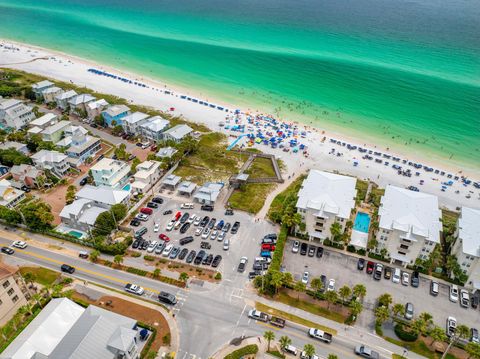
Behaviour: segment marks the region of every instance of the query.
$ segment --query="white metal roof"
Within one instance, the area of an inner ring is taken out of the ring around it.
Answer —
[[[187,125],[183,124],[172,127],[163,133],[166,135],[168,135],[175,139],[180,140],[193,131],[194,130]]]
[[[140,112],[135,112],[128,115],[123,118],[124,123],[132,124],[132,125],[140,121],[142,121],[148,118],[149,116],[150,115]]]
[[[35,126],[42,126],[51,121],[56,119],[57,117],[57,115],[53,113],[46,113],[46,114],[30,122],[30,125]]]
[[[441,227],[440,217],[441,219],[441,212],[438,206],[438,198],[433,195],[425,193],[412,191],[407,189],[390,185],[386,187],[385,193],[381,200],[381,205],[378,213],[380,218],[379,227],[390,230],[395,229],[407,233],[409,236],[414,235],[420,236],[439,244]]]
[[[480,258],[480,209],[474,209],[466,207],[462,207],[461,214],[459,220],[458,231],[458,236],[462,241],[462,251],[466,254],[472,255]]]
[[[349,218],[352,209],[354,209],[356,192],[355,186],[356,182],[356,178],[331,173],[317,170],[311,170],[305,180],[303,181],[302,186],[298,194],[297,208],[318,210],[318,216],[324,216],[333,215],[342,218]]]
[[[103,203],[107,205],[111,205],[118,204],[125,200],[129,196],[129,192],[124,190],[115,190],[108,187],[103,186],[97,187],[90,185],[86,185],[76,193],[77,198],[82,198]]]

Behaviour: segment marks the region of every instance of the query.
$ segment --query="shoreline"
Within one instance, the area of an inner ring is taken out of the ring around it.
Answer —
[[[4,47],[0,47],[1,62],[0,66],[24,71],[86,87],[98,92],[125,98],[128,102],[152,107],[184,118],[192,122],[203,124],[212,130],[226,134],[230,141],[242,133],[224,129],[220,124],[226,120],[226,114],[233,119],[233,111],[236,107],[220,102],[214,103],[232,111],[227,112],[194,103],[181,98],[185,93],[190,95],[193,91],[170,86],[164,83],[140,75],[118,70],[70,55],[24,44],[14,41],[0,39],[0,45],[11,45],[19,50],[9,50]],[[455,168],[427,159],[422,160],[390,149],[387,151],[381,146],[362,141],[348,135],[325,130],[296,121],[277,121],[282,124],[286,124],[298,132],[305,131],[305,137],[299,138],[299,142],[307,146],[307,154],[302,156],[302,151],[296,154],[260,144],[253,145],[266,153],[272,153],[286,162],[289,175],[305,171],[310,168],[317,168],[351,175],[372,181],[383,187],[389,184],[404,186],[418,186],[423,191],[437,195],[441,204],[453,209],[460,205],[466,205],[472,207],[480,207],[480,192],[472,186],[464,187],[459,180],[446,190],[441,188],[442,182],[450,180],[445,177],[420,170],[421,176],[404,177],[399,175],[389,166],[362,158],[364,154],[357,151],[348,150],[331,142],[332,139],[398,157],[415,163],[419,162],[458,176],[473,176],[472,181],[478,181],[480,171]],[[94,68],[144,83],[147,87],[141,87],[111,78],[89,72],[88,68]],[[248,121],[247,111],[243,111],[240,121]],[[262,115],[252,112],[250,120]],[[246,144],[243,138],[238,144]],[[419,186],[418,179],[424,182]],[[260,120],[263,129],[265,123]],[[173,107],[175,111],[168,111]],[[412,168],[413,174],[417,171]]]

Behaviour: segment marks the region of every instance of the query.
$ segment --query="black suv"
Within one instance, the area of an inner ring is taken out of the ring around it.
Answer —
[[[185,212],[180,219],[180,223],[184,223],[188,220],[189,216],[190,216],[188,212]]]
[[[158,294],[158,300],[167,304],[175,305],[177,302],[177,300],[175,296],[174,295],[167,292],[163,292],[163,291]]]
[[[75,272],[75,268],[67,264],[62,264],[61,267],[61,271],[64,272],[71,274],[73,274]]]
[[[156,203],[161,204],[163,203],[163,199],[159,197],[154,197],[152,200],[152,202]]]
[[[365,259],[363,258],[359,258],[358,262],[357,263],[357,269],[359,270],[363,270],[365,266]]]
[[[180,228],[180,233],[184,234],[189,229],[190,225],[190,223],[186,222],[188,223],[184,223]]]
[[[192,250],[188,255],[186,259],[186,263],[190,263],[195,259],[196,255],[196,251],[194,250]]]
[[[181,245],[185,245],[194,241],[194,238],[192,236],[188,236],[183,238],[182,237],[179,241],[180,246]]]
[[[301,255],[306,255],[307,253],[308,245],[306,243],[302,243],[301,245],[300,252]]]
[[[202,220],[200,224],[201,227],[205,227],[208,223],[210,219],[210,217],[209,216],[205,216]]]
[[[234,214],[232,209],[228,209],[225,211],[225,215],[233,215]]]
[[[417,288],[419,285],[419,273],[418,271],[414,271],[412,274],[411,279],[411,286]]]
[[[211,218],[208,224],[208,228],[213,229],[213,226],[214,228],[216,222],[216,218]]]
[[[233,225],[231,231],[232,234],[236,234],[237,233],[240,226],[240,222],[236,221]]]
[[[194,264],[198,265],[202,263],[203,259],[207,256],[206,252],[204,250],[200,250],[196,256],[194,262]]]
[[[147,205],[148,209],[149,208],[155,209],[158,208],[158,204],[153,202],[148,202]]]
[[[206,211],[210,211],[211,213],[214,209],[214,207],[210,205],[202,205],[201,208],[201,210]]]

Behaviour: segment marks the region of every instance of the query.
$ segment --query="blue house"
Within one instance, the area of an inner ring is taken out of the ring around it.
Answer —
[[[130,108],[124,105],[115,105],[108,107],[106,110],[102,112],[102,116],[105,122],[108,127],[111,127],[124,124],[123,123],[123,118],[130,114]],[[112,126],[113,121],[115,121],[113,124]]]

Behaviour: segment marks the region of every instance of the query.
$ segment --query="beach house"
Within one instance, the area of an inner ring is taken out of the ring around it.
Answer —
[[[378,211],[379,222],[377,234],[377,245],[376,250],[379,254],[384,248],[388,256],[394,264],[405,266],[415,263],[416,258],[426,259],[440,241],[440,233],[442,229],[441,218],[441,212],[438,206],[438,198],[433,195],[425,193],[412,191],[407,189],[390,185],[387,186]]]
[[[61,121],[45,128],[41,133],[42,139],[44,141],[56,143],[60,141],[63,138],[66,127],[67,128],[71,125],[71,121]]]
[[[43,91],[44,91],[47,89],[55,86],[55,84],[50,81],[46,80],[44,80],[34,84],[31,86],[34,93],[37,99],[42,99],[43,95]]]
[[[162,147],[164,148],[160,148],[158,152],[156,153],[156,157],[158,157],[162,159],[166,159],[171,158],[174,154],[178,152],[175,148],[171,147]]]
[[[114,105],[109,107],[101,113],[106,125],[110,127],[113,127],[117,125],[122,125],[123,122],[123,118],[129,114],[130,114],[130,108],[125,105]]]
[[[43,171],[31,165],[22,164],[20,165],[15,165],[11,167],[10,173],[12,176],[12,183],[16,181],[19,185],[19,187],[26,186],[29,188],[37,188],[41,186],[40,180],[44,175]]]
[[[143,193],[147,193],[159,180],[161,176],[162,171],[160,167],[161,163],[157,161],[146,161],[139,164],[136,168],[136,172],[133,176],[135,180],[131,185],[132,192]]]
[[[33,161],[36,168],[46,171],[48,171],[59,178],[61,178],[66,174],[70,167],[70,166],[67,160],[68,158],[67,156],[57,151],[41,150],[35,154],[31,156],[32,161]]]
[[[17,359],[73,359],[77,358],[114,359],[136,359],[140,357],[142,339],[141,330],[138,326],[136,320],[90,304],[86,309],[67,298],[53,298],[10,344],[2,354],[2,358]]]
[[[77,95],[76,91],[72,90],[70,90],[65,92],[58,94],[60,95],[55,96],[55,100],[57,107],[64,111],[68,109],[69,104],[69,100],[73,98]]]
[[[55,125],[58,121],[58,117],[56,114],[52,113],[46,113],[46,114],[30,122],[30,126],[35,127],[37,127],[43,130],[50,126]]]
[[[26,156],[29,152],[27,145],[25,144],[13,141],[7,141],[1,144],[0,145],[0,149],[4,150],[7,149],[12,149],[12,148],[19,152],[25,154]]]
[[[25,199],[25,192],[19,189],[13,187],[9,180],[4,179],[0,181],[0,206],[4,206],[8,208],[12,208]]]
[[[44,102],[48,104],[49,103],[57,102],[56,101],[56,97],[64,92],[63,89],[60,88],[56,86],[52,86],[45,89],[41,92],[43,99]]]
[[[17,312],[21,307],[27,305],[27,298],[30,297],[27,289],[20,275],[19,270],[17,267],[10,266],[4,263],[0,262],[0,283],[2,284],[0,287],[0,326],[4,326]]]
[[[80,126],[69,126],[64,133],[65,137],[62,141],[68,142],[68,147],[65,151],[65,153],[69,158],[69,162],[74,168],[82,164],[90,157],[94,157],[96,153],[101,150],[101,138],[90,136],[84,128]]]
[[[123,161],[110,159],[111,158],[103,158],[93,166],[90,169],[96,186],[104,186],[109,187],[113,189],[122,189],[127,183],[129,178],[130,172],[130,168],[129,164]]]
[[[163,133],[163,140],[166,141],[170,140],[175,142],[177,143],[181,141],[186,137],[190,135],[193,131],[193,129],[187,125],[183,124],[180,124],[169,129],[164,132]]]
[[[87,104],[96,100],[96,98],[89,94],[80,94],[68,100],[69,107],[70,109],[70,113],[78,115],[83,117],[87,115],[86,108]]]
[[[10,129],[19,130],[25,128],[31,121],[35,119],[35,115],[32,110],[32,108],[26,105],[22,101],[15,99],[4,99],[0,97],[0,128],[6,129]]]
[[[154,116],[149,119],[145,122],[140,125],[140,132],[143,138],[147,140],[151,141],[155,143],[163,139],[163,135],[164,131],[169,127],[170,122],[160,116]]]
[[[473,289],[480,290],[480,209],[474,209],[466,207],[462,207],[460,216],[457,222],[457,229],[455,235],[455,241],[450,253],[456,257],[461,269],[468,278],[465,284],[468,288]]]
[[[86,104],[86,110],[88,119],[93,120],[103,112],[109,105],[109,104],[105,99],[101,99],[99,100],[93,101]]]
[[[223,184],[217,183],[207,182],[197,190],[193,197],[195,201],[201,204],[214,205],[223,187]]]
[[[76,199],[71,204],[64,206],[60,214],[63,231],[68,230],[74,230],[89,234],[90,230],[94,227],[97,217],[102,213],[109,210],[114,204],[123,204],[128,205],[128,201],[130,194],[128,191],[120,190],[115,190],[111,188],[102,186],[98,187],[87,185],[79,190],[76,194]]]
[[[297,211],[302,217],[302,219],[305,224],[305,232],[308,236],[310,240],[317,240],[321,242],[326,239],[332,239],[331,227],[335,223],[340,225],[342,234],[345,229],[346,223],[350,218],[353,209],[355,206],[356,186],[356,178],[336,174],[318,170],[310,170],[309,174],[302,184],[296,205]]]
[[[146,122],[149,117],[150,116],[146,114],[141,112],[134,112],[124,117],[121,125],[122,125],[124,132],[131,135],[139,135],[140,133],[140,125]]]

